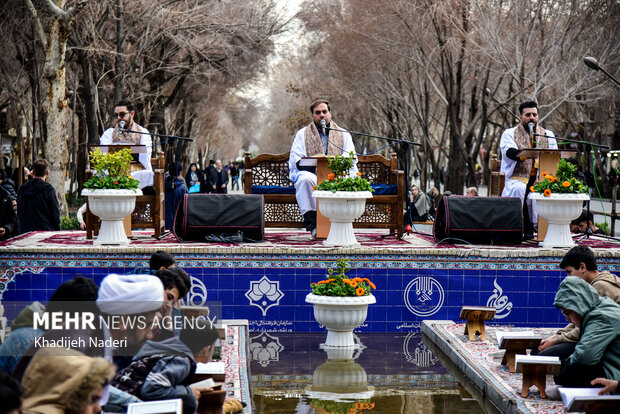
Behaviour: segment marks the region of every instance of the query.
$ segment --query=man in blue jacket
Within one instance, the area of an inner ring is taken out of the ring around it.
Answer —
[[[180,201],[188,191],[185,181],[180,163],[176,162],[169,165],[168,173],[165,180],[165,229],[172,229],[173,224],[176,211]]]

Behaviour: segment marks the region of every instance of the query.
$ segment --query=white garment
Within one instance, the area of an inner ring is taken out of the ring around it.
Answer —
[[[127,315],[140,314],[157,310],[163,306],[164,293],[163,284],[157,276],[138,274],[126,275],[110,274],[103,279],[100,286],[96,303],[100,311],[106,314],[113,315]]]
[[[501,170],[505,175],[505,186],[502,192],[502,197],[519,197],[523,203],[526,192],[526,184],[520,181],[511,178],[513,174],[517,161],[511,159],[506,156],[507,150],[511,148],[519,149],[514,139],[514,134],[517,127],[513,127],[505,130],[501,137],[500,143],[501,159]],[[531,222],[535,224],[538,222],[538,218],[536,202],[528,198],[527,203]],[[549,149],[557,149],[557,143],[551,130],[544,130],[548,138]]]
[[[140,145],[146,145],[146,153],[139,153],[139,161],[143,166],[145,170],[133,171],[130,173],[133,178],[139,181],[139,189],[149,186],[153,186],[154,182],[154,175],[150,161],[152,152],[152,139],[148,130],[137,124],[134,125],[139,129],[139,131],[145,133],[140,135],[141,138]],[[100,138],[100,145],[114,145],[112,138],[114,128],[108,128]],[[131,143],[127,143],[127,145],[132,145]]]
[[[302,157],[310,156],[306,153],[305,140],[305,132],[307,126],[298,131],[295,136],[291,149],[289,159],[290,180],[295,184],[297,202],[301,211],[302,215],[309,211],[316,211],[316,201],[312,196],[313,188],[317,183],[316,175],[307,171],[299,171],[297,167],[297,163]],[[355,154],[355,149],[351,135],[347,132],[343,132],[343,155],[348,156],[352,150]],[[357,157],[355,157],[354,164],[350,172],[351,177],[357,174]]]

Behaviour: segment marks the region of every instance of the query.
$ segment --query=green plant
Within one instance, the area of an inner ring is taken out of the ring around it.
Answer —
[[[61,217],[61,230],[80,230],[80,225],[78,221],[76,216],[70,215],[72,216],[69,216]]]
[[[605,222],[606,223],[595,223],[595,226],[604,231],[606,235],[610,235],[609,223]]]
[[[130,164],[132,160],[131,150],[127,148],[114,152],[103,153],[97,148],[90,153],[91,165],[94,170],[94,174],[88,181],[84,183],[84,188],[95,189],[137,189],[139,182],[130,176]]]
[[[337,191],[374,191],[371,186],[369,181],[363,178],[359,171],[355,177],[349,177],[349,172],[353,165],[354,153],[350,152],[349,156],[337,156],[329,157],[329,168],[331,169],[332,173],[328,175],[328,179],[323,181],[317,186],[316,185],[315,190],[336,192]]]
[[[564,159],[561,159],[557,166],[557,171],[555,176],[552,175],[546,172],[541,172],[541,176],[545,179],[530,187],[530,191],[541,193],[548,197],[553,193],[588,193],[588,188],[582,181],[575,178],[576,167],[572,164]]]
[[[371,399],[366,399],[348,402],[349,401],[338,401],[314,399],[310,399],[309,403],[312,407],[324,410],[326,413],[335,414],[347,414],[361,412],[362,409],[372,407],[374,408],[374,403],[371,403]]]
[[[335,268],[328,268],[329,277],[325,280],[322,280],[316,283],[311,283],[312,294],[326,296],[337,296],[348,297],[365,296],[370,294],[372,289],[376,289],[376,287],[369,279],[356,277],[350,280],[346,274],[350,271],[349,260],[342,258],[336,262]]]

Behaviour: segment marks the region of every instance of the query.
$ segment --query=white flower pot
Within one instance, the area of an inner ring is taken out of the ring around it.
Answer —
[[[339,297],[315,295],[311,293],[306,296],[305,301],[314,305],[314,316],[317,322],[328,330],[325,346],[342,347],[354,347],[355,343],[353,335],[353,330],[366,321],[368,305],[376,303],[376,299],[372,294],[364,296],[354,297]]]
[[[368,384],[367,375],[365,369],[360,365],[351,359],[345,360],[329,360],[318,366],[315,370],[312,377],[312,384],[306,387],[306,393],[311,398],[324,400],[337,401],[359,400],[372,398],[374,395],[374,387]]]
[[[330,220],[331,224],[330,230],[327,239],[322,243],[326,246],[336,246],[351,247],[360,245],[357,241],[353,229],[353,221],[361,216],[364,212],[367,198],[372,198],[372,193],[368,191],[339,191],[335,192],[327,191],[314,191],[313,196],[319,201],[318,205],[321,213]]]
[[[97,238],[93,244],[96,245],[116,245],[125,246],[130,243],[126,236],[123,224],[123,219],[134,211],[135,207],[136,197],[143,194],[141,190],[119,189],[84,189],[81,194],[88,197],[90,211],[101,219],[101,224]]]
[[[571,236],[570,229],[570,222],[578,217],[582,213],[583,203],[591,198],[586,194],[580,193],[574,193],[560,194],[552,193],[549,197],[545,197],[544,194],[536,193],[532,193],[529,197],[535,200],[539,216],[543,217],[549,224],[545,238],[539,245],[544,248],[561,247],[573,247],[575,244]]]

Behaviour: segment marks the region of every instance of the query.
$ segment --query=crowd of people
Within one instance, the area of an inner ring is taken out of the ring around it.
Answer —
[[[12,332],[0,347],[0,413],[59,413],[84,414],[99,413],[104,406],[105,412],[126,412],[129,403],[181,398],[184,413],[196,413],[201,394],[214,391],[201,385],[193,385],[197,361],[206,362],[211,360],[219,335],[214,325],[204,317],[193,319],[189,325],[181,315],[179,303],[191,288],[191,280],[187,273],[176,266],[176,260],[168,253],[159,250],[151,257],[149,268],[139,268],[128,274],[111,274],[105,277],[98,287],[92,279],[79,276],[62,284],[54,291],[45,307],[36,302],[23,309],[11,326]],[[40,329],[32,322],[37,314],[42,321],[44,312],[52,316],[60,312],[60,321],[79,320],[77,330],[60,322],[61,328],[48,325],[47,330]],[[102,321],[117,317],[118,323],[79,325],[90,314]]]

